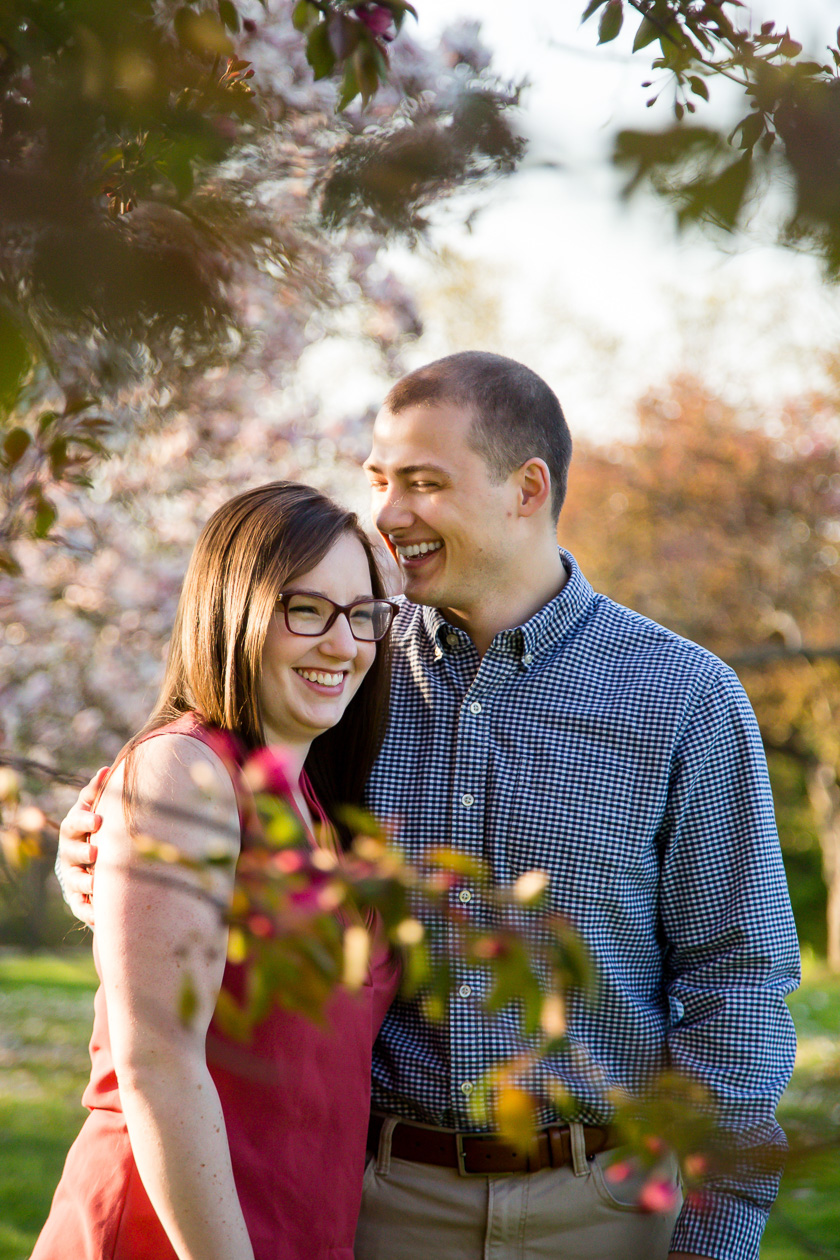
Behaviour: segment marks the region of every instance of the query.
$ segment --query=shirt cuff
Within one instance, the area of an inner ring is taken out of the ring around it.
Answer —
[[[716,1260],[758,1260],[760,1243],[768,1213],[750,1201],[728,1194],[708,1190],[700,1197],[688,1198],[684,1204],[677,1222],[671,1242],[671,1251],[688,1253]]]

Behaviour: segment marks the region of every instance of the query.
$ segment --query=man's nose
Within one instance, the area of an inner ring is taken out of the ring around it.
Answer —
[[[404,490],[394,486],[383,492],[375,494],[372,506],[372,513],[375,524],[380,533],[386,534],[400,528],[404,528],[412,522],[413,515],[409,508]]]

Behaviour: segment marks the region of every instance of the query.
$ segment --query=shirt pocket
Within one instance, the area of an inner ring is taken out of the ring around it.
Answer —
[[[626,730],[611,717],[566,713],[550,722],[522,750],[510,818],[507,845],[511,878],[533,867],[545,869],[551,877],[550,895],[554,908],[561,913],[574,913],[586,899],[621,901],[628,887],[652,888],[658,875],[654,849],[645,842],[638,824],[637,796],[639,772],[638,758],[633,753],[636,731],[628,724]]]

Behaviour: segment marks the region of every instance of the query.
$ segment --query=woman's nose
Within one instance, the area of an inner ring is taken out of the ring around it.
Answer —
[[[333,624],[325,634],[320,644],[321,650],[337,659],[350,660],[354,659],[358,651],[358,644],[351,631],[347,614],[342,612],[337,617]]]

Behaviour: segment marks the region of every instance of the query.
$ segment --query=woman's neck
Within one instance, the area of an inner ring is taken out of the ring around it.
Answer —
[[[311,746],[311,740],[304,743],[291,743],[267,726],[264,728],[265,746],[269,748],[276,748],[281,751],[283,763],[287,778],[291,786],[299,788],[305,762]]]
[[[282,750],[283,766],[294,804],[310,832],[315,824],[304,793],[301,780],[303,775],[304,765],[311,746],[311,740],[304,743],[289,743],[266,725],[264,732],[266,747]]]

